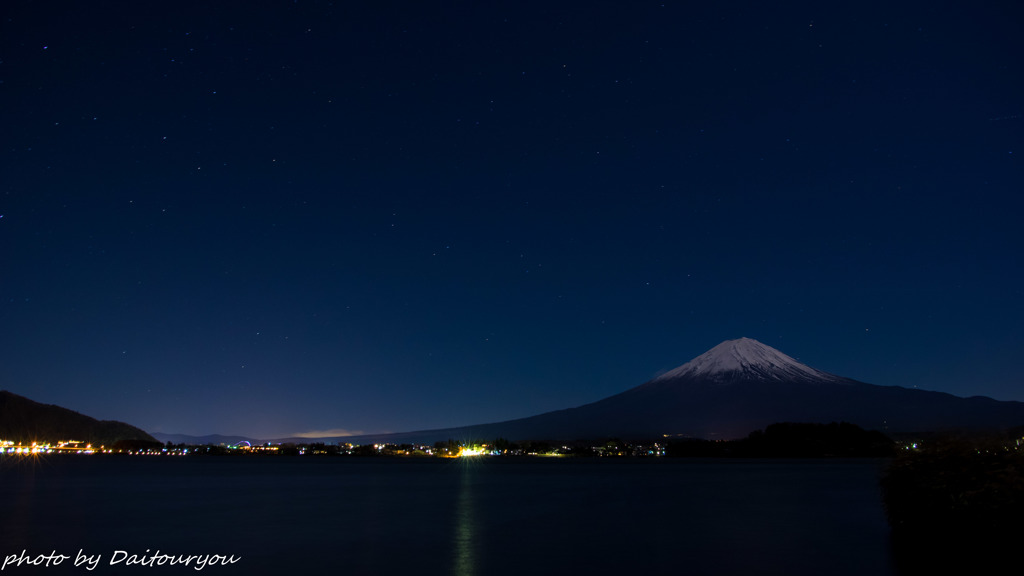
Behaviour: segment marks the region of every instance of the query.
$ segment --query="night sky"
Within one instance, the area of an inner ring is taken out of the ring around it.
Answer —
[[[872,383],[1024,401],[1024,225],[1024,39],[1024,6],[1017,2],[627,2],[299,2],[4,2],[0,16],[0,388],[100,418],[126,421],[151,432],[244,434],[262,439],[318,431],[402,431],[490,422],[585,404],[640,384],[730,338],[753,337],[819,369]]]

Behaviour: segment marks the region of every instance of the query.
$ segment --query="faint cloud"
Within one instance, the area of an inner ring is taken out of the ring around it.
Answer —
[[[355,436],[364,434],[364,432],[359,430],[333,429],[326,430],[313,430],[294,434],[293,437],[308,438],[334,437],[345,436]]]

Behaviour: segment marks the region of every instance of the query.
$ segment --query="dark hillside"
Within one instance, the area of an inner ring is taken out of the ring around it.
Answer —
[[[106,420],[102,421],[59,406],[39,403],[7,391],[0,391],[0,439],[22,442],[53,442],[69,440],[78,440],[97,445],[112,445],[119,440],[140,440],[156,442],[154,438],[141,429],[122,422]]]

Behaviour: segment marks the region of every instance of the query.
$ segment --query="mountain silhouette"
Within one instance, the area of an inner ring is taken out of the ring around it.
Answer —
[[[777,422],[848,422],[870,430],[880,430],[890,434],[912,433],[959,429],[994,429],[1024,425],[1024,403],[977,396],[966,398],[940,392],[865,383],[814,369],[773,348],[747,337],[723,342],[681,366],[637,387],[586,405],[508,421],[455,428],[341,438],[334,439],[356,443],[374,441],[395,443],[430,442],[449,439],[570,440],[615,437],[626,439],[680,438],[737,439]]]

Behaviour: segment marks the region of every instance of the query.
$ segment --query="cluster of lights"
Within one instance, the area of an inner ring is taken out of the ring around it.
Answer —
[[[488,453],[484,449],[476,447],[462,447],[457,455],[460,457],[473,457],[483,455]]]
[[[228,445],[227,448],[231,450],[239,450],[247,452],[261,452],[269,451],[273,452],[279,450],[279,446],[266,444],[264,445],[253,446],[247,441],[239,442],[241,443]]]
[[[0,440],[0,453],[5,454],[28,455],[46,454],[64,452],[91,454],[96,451],[91,445],[76,441],[60,441],[55,446],[48,444],[41,444],[37,442],[33,442],[29,445],[16,443],[9,440]]]
[[[47,446],[40,446],[36,445],[28,446],[22,446],[6,446],[1,450],[6,454],[19,454],[23,455],[36,454],[43,454],[48,453],[52,450]]]

